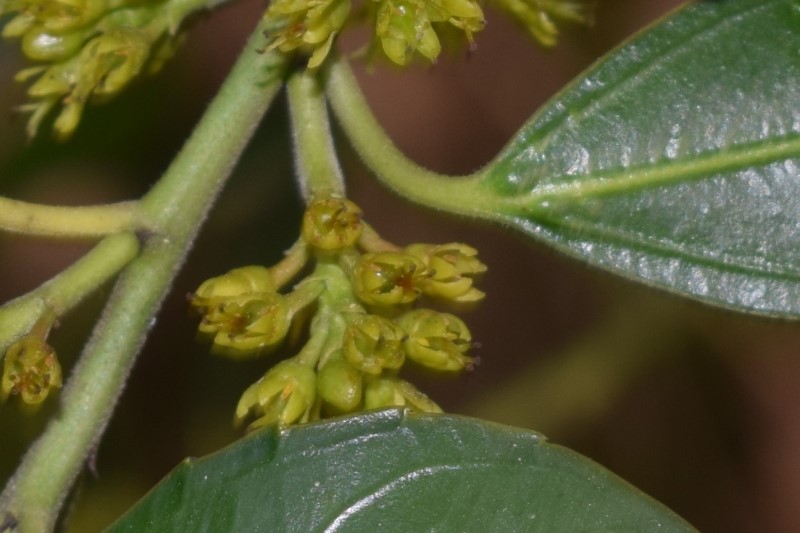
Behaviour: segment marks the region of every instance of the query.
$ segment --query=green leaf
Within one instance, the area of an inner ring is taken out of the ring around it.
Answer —
[[[475,181],[463,181],[459,197],[481,199],[473,213],[508,223],[571,254],[622,275],[715,305],[761,314],[800,318],[800,5],[797,0],[717,0],[692,4],[636,37],[590,69],[541,110]]]
[[[205,459],[185,461],[109,531],[186,531],[277,532],[392,531],[694,531],[691,527],[670,511],[601,467],[566,449],[545,442],[540,434],[452,416],[408,415],[399,410],[389,410],[286,430],[267,429]]]

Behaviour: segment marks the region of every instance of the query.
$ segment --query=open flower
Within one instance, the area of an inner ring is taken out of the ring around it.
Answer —
[[[262,266],[254,265],[233,269],[220,276],[211,278],[202,283],[192,296],[190,301],[191,305],[203,313],[229,298],[249,293],[265,293],[274,292],[276,288],[268,268]]]
[[[52,390],[60,388],[62,384],[61,368],[54,349],[41,338],[29,334],[15,342],[7,349],[3,364],[2,382],[0,384],[0,394],[5,398],[18,395],[24,403],[32,405],[38,404],[44,401]]]
[[[409,303],[416,299],[421,292],[420,283],[426,274],[425,265],[421,260],[410,254],[399,252],[379,252],[364,254],[357,263],[354,274],[354,290],[357,296],[367,304],[379,306],[389,306]]]
[[[422,260],[428,269],[428,276],[421,280],[420,285],[422,291],[429,295],[458,302],[474,302],[480,300],[485,296],[483,292],[473,287],[473,278],[487,270],[486,266],[477,259],[477,250],[459,242],[439,245],[427,244],[414,244],[407,247],[406,251]]]
[[[211,308],[203,318],[198,328],[200,333],[213,335],[213,343],[223,354],[238,357],[256,355],[281,343],[287,334],[291,321],[290,310],[285,297],[277,293],[250,293],[229,298]]]
[[[336,36],[342,28],[350,12],[350,0],[273,0],[264,16],[266,29],[265,34],[270,41],[266,50],[278,49],[283,52],[289,52],[299,49],[311,55],[307,67],[314,68],[320,66],[329,53]]]
[[[344,335],[343,346],[344,355],[348,362],[361,371],[368,374],[379,375],[384,369],[397,370],[402,366],[405,358],[405,350],[403,343],[406,336],[405,332],[390,320],[376,315],[357,315],[350,323]]]
[[[427,367],[438,370],[456,371],[474,366],[474,359],[465,354],[471,346],[471,335],[465,323],[456,316],[427,309],[417,309],[407,313],[398,319],[398,324],[409,334],[405,342],[406,351],[409,358]]]

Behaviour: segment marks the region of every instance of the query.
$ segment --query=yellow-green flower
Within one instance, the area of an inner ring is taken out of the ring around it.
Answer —
[[[397,65],[404,65],[410,61],[415,52],[434,62],[441,52],[441,42],[437,32],[447,26],[462,30],[472,46],[474,33],[480,31],[485,25],[483,11],[475,0],[375,0],[377,4],[375,27],[375,35],[387,57]]]
[[[220,276],[211,278],[202,283],[192,296],[190,303],[194,307],[202,312],[204,312],[231,297],[238,296],[249,293],[264,293],[275,292],[276,288],[269,269],[262,266],[254,265],[233,269]]]
[[[431,24],[425,0],[381,0],[378,7],[375,30],[375,35],[380,41],[384,52],[388,58],[398,65],[405,65],[411,58],[414,52],[418,52],[429,60],[435,60],[441,52],[441,45],[437,35]]]
[[[364,408],[370,410],[391,407],[404,407],[415,412],[441,413],[442,409],[427,396],[407,381],[394,377],[377,377],[366,382],[364,392]]]
[[[317,378],[313,369],[297,361],[290,359],[279,363],[244,392],[236,408],[235,421],[239,423],[251,416],[257,419],[250,425],[250,429],[275,423],[285,426],[298,422],[308,422],[316,396]]]
[[[415,256],[400,252],[365,253],[359,260],[354,270],[354,290],[359,299],[368,304],[378,306],[390,306],[409,303],[415,300],[421,292],[420,282],[427,274],[424,263]]]
[[[405,342],[406,352],[409,358],[423,365],[436,370],[457,371],[466,368],[471,368],[474,364],[474,359],[466,355],[472,344],[471,334],[463,321],[454,315],[426,309],[417,309],[407,313],[398,319],[398,324],[409,334]]]
[[[285,297],[277,293],[249,293],[243,295],[231,297],[211,308],[201,321],[198,329],[201,333],[213,336],[213,343],[223,354],[238,357],[256,355],[281,343],[286,336],[291,322],[290,309]]]
[[[321,399],[334,409],[334,413],[345,413],[354,411],[360,406],[362,398],[362,373],[348,362],[340,352],[330,357],[319,371],[318,378],[318,392]]]
[[[3,28],[3,37],[21,39],[22,52],[29,58],[45,64],[22,70],[15,78],[20,82],[35,80],[27,91],[31,101],[18,109],[30,113],[27,132],[33,137],[46,115],[61,107],[54,124],[54,134],[63,140],[74,132],[86,104],[106,100],[116,95],[142,74],[156,72],[174,51],[180,39],[177,31],[182,19],[188,14],[188,6],[174,6],[167,1],[141,3],[134,0],[10,0],[0,5],[0,15],[11,14],[15,15]]]
[[[0,394],[4,399],[11,395],[20,397],[24,403],[32,405],[38,404],[44,401],[52,390],[60,388],[62,384],[61,368],[57,358],[55,350],[42,339],[36,336],[28,335],[13,343],[7,350],[4,358],[2,380],[0,384]]]
[[[379,375],[384,369],[397,370],[402,366],[405,358],[405,349],[403,343],[406,337],[405,332],[390,320],[376,315],[356,315],[351,321],[344,335],[343,346],[344,355],[348,362],[361,371],[368,374]]]
[[[336,36],[342,28],[350,12],[350,0],[273,0],[264,16],[267,36],[270,40],[266,50],[278,49],[284,53],[299,49],[311,55],[307,67],[314,68],[320,66],[329,53]]]
[[[458,302],[473,302],[481,300],[485,294],[473,286],[473,277],[486,271],[486,266],[477,259],[477,250],[467,245],[460,243],[450,243],[441,245],[423,244],[414,244],[407,247],[405,251],[417,257],[425,263],[429,275],[422,280],[420,284],[422,291],[429,295]]]
[[[316,199],[310,202],[303,216],[302,230],[303,238],[309,245],[321,250],[328,251],[341,250],[355,245],[363,231],[362,212],[358,206],[347,199],[332,196]]]

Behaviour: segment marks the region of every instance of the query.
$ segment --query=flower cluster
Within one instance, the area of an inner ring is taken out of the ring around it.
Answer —
[[[251,427],[274,423],[286,425],[361,410],[401,405],[415,411],[440,412],[440,407],[398,375],[407,360],[437,371],[453,372],[473,368],[476,360],[468,354],[473,340],[464,321],[452,314],[414,305],[420,301],[447,301],[461,305],[479,301],[485,295],[473,286],[474,278],[486,270],[475,249],[463,244],[414,244],[402,249],[382,239],[363,222],[361,209],[344,198],[328,196],[311,201],[304,216],[301,243],[273,268],[254,266],[239,268],[204,282],[190,298],[191,306],[203,315],[198,331],[210,337],[217,352],[234,357],[245,357],[259,354],[280,344],[293,324],[299,326],[312,314],[307,344],[294,356],[281,361],[244,392],[236,410],[237,423],[253,416]],[[315,271],[284,295],[280,286],[295,276],[312,255],[316,260]]]
[[[474,46],[474,35],[485,27],[485,18],[482,8],[476,0],[366,0],[361,11],[351,16],[361,19],[366,18],[375,30],[371,47],[372,51],[381,50],[394,64],[405,65],[417,54],[433,62],[441,54],[443,34],[461,32],[472,50]],[[273,0],[264,16],[268,44],[267,49],[278,49],[284,52],[298,50],[310,56],[308,67],[313,68],[320,66],[328,54],[336,37],[342,30],[351,14],[351,0]],[[554,23],[555,19],[584,23],[590,19],[591,5],[585,0],[494,0],[500,8],[509,13],[538,41],[547,46],[554,44],[558,32]]]
[[[106,100],[116,95],[142,73],[156,73],[173,53],[180,41],[177,29],[188,10],[186,6],[172,7],[169,0],[152,0],[144,2],[132,0],[8,0],[0,3],[0,16],[11,15],[2,32],[3,38],[20,38],[23,54],[40,65],[21,70],[15,78],[20,82],[32,82],[27,92],[31,102],[19,108],[29,113],[28,134],[34,136],[43,121],[52,111],[60,108],[53,126],[54,134],[61,139],[69,137],[77,126],[84,108],[88,102]]]

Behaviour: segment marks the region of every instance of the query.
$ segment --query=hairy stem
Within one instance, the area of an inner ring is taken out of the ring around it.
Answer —
[[[136,202],[124,202],[106,205],[73,207],[44,205],[26,202],[0,197],[0,230],[16,233],[53,237],[79,238],[104,236],[134,229]]]
[[[0,307],[0,361],[9,344],[29,331],[43,314],[52,313],[58,317],[64,314],[116,274],[135,257],[139,249],[139,242],[131,232],[106,237],[81,259],[40,287]]]
[[[263,40],[260,28],[252,36],[232,71],[193,134],[161,180],[142,201],[140,215],[153,232],[145,240],[142,252],[122,273],[103,315],[63,391],[61,412],[49,424],[40,439],[30,448],[21,465],[0,496],[0,517],[9,516],[18,524],[18,531],[25,533],[51,530],[68,491],[91,451],[97,445],[152,321],[207,212],[281,85],[284,61],[278,54],[257,54],[256,50]]]
[[[301,190],[306,202],[313,196],[320,196],[333,193],[343,195],[344,191],[343,177],[332,139],[324,92],[316,75],[311,71],[305,70],[296,73],[289,79],[287,86],[294,139],[294,147],[296,158],[296,171]]]
[[[476,215],[484,212],[485,196],[479,188],[480,173],[464,177],[451,177],[439,174],[421,167],[406,157],[394,144],[375,118],[346,61],[341,58],[335,58],[327,72],[326,89],[333,110],[346,135],[367,166],[373,171],[378,179],[397,193],[417,203],[466,215]]]

